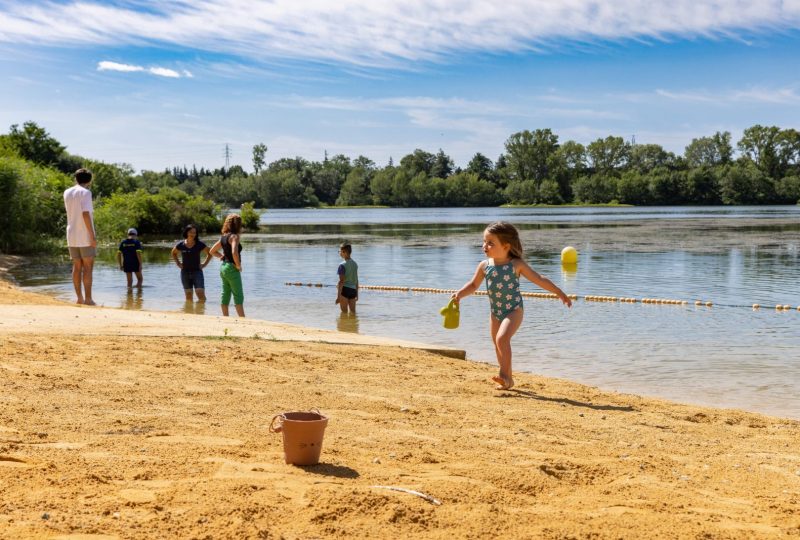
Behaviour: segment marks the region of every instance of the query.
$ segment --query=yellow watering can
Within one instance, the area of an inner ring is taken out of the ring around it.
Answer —
[[[443,324],[444,328],[449,329],[458,329],[460,316],[459,307],[455,300],[456,299],[451,299],[447,306],[443,307],[440,311],[440,314],[444,317]]]

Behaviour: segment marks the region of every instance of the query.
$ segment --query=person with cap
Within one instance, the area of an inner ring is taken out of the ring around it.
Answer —
[[[133,227],[128,230],[128,237],[120,243],[116,257],[120,269],[126,273],[127,283],[128,288],[132,288],[132,274],[135,273],[137,278],[137,287],[141,289],[143,280],[142,269],[142,246],[138,238],[138,231]]]
[[[96,254],[96,237],[94,228],[92,195],[89,189],[94,175],[88,170],[80,167],[74,174],[76,185],[65,190],[63,195],[67,219],[67,244],[72,264],[72,277],[78,304],[95,305],[92,296],[93,265]]]

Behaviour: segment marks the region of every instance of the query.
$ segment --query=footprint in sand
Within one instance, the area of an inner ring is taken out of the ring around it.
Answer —
[[[156,494],[151,491],[142,489],[124,489],[119,492],[119,496],[127,502],[135,504],[146,504],[156,501]]]

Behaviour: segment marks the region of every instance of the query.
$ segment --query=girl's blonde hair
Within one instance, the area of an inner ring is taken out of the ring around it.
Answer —
[[[226,216],[221,232],[223,234],[239,234],[241,230],[242,226],[242,218],[237,214],[233,213]]]
[[[522,259],[524,254],[523,248],[520,239],[518,230],[510,223],[503,221],[499,221],[488,224],[485,231],[498,237],[501,243],[510,245],[509,255],[513,258]]]

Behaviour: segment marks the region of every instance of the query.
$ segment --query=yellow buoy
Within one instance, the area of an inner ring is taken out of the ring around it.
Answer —
[[[562,264],[573,265],[577,263],[578,259],[578,253],[576,249],[572,246],[568,246],[562,249],[561,256],[561,260]]]

